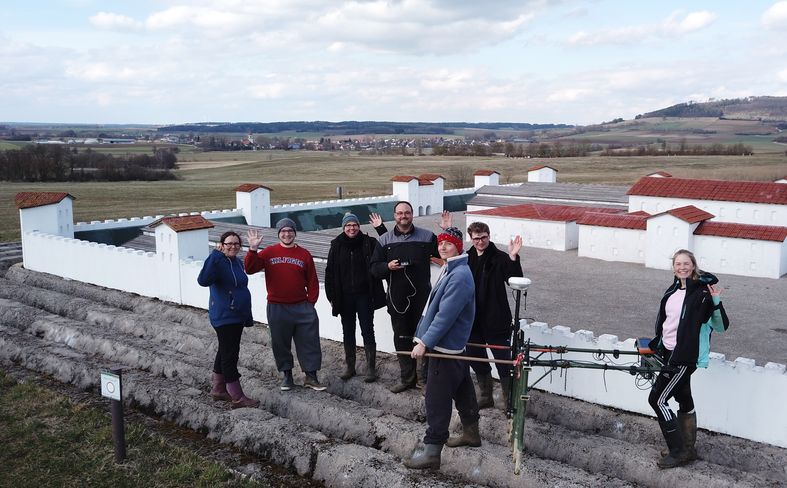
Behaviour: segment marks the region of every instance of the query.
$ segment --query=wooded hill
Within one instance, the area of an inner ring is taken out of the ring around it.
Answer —
[[[701,103],[689,102],[677,104],[666,108],[638,115],[635,119],[659,117],[679,117],[683,118],[696,117],[710,117],[717,118],[787,122],[787,97],[760,96],[735,99],[713,100]]]

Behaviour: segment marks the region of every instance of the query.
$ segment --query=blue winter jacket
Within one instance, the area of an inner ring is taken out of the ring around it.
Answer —
[[[225,325],[236,324],[247,326],[252,325],[251,299],[248,287],[248,277],[245,272],[243,262],[237,257],[229,258],[221,252],[214,249],[205,261],[202,269],[197,279],[199,286],[210,287],[209,316],[211,324],[214,328]]]
[[[463,352],[470,335],[475,315],[475,289],[474,280],[468,264],[468,258],[467,253],[447,260],[445,273],[436,284],[431,293],[427,308],[417,327],[415,341],[422,343],[429,349],[448,354],[459,354]]]

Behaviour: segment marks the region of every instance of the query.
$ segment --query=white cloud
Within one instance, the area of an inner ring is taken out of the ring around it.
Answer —
[[[779,1],[774,4],[762,14],[761,19],[762,24],[767,28],[775,30],[787,29],[787,1]]]
[[[695,32],[706,28],[716,20],[717,14],[707,11],[702,11],[686,13],[682,11],[675,11],[660,23],[605,29],[590,33],[583,31],[578,32],[570,36],[567,41],[570,45],[593,46],[607,44],[628,44],[652,38],[663,38]]]
[[[127,66],[117,66],[104,62],[91,62],[87,63],[67,62],[65,72],[67,77],[93,83],[112,82],[140,82],[146,80],[155,78],[156,74],[155,69],[149,68],[135,68]]]
[[[782,82],[787,83],[787,68],[785,68],[777,73],[777,78]]]
[[[255,84],[247,89],[250,97],[258,99],[275,99],[282,98],[285,94],[287,86],[283,83],[276,82],[272,83]]]
[[[549,102],[564,102],[575,101],[586,97],[592,93],[592,90],[585,88],[568,88],[559,90],[549,93],[546,99]]]
[[[684,11],[675,11],[662,23],[664,33],[672,32],[679,34],[689,33],[700,30],[708,26],[714,22],[718,16],[714,12],[704,11],[692,12],[684,15]]]
[[[105,12],[99,12],[88,19],[93,26],[103,29],[136,29],[142,27],[141,23],[130,17],[118,14]]]

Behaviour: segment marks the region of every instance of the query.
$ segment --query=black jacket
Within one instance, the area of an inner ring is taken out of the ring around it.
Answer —
[[[342,297],[348,293],[368,293],[374,310],[381,308],[385,305],[385,292],[381,281],[370,274],[370,260],[377,243],[376,239],[360,232],[356,239],[361,240],[354,245],[346,235],[342,233],[331,241],[325,274],[325,286],[326,296],[332,305],[332,315],[337,316],[341,308]],[[358,283],[365,284],[365,291],[356,286]]]
[[[715,309],[720,311],[725,331],[729,326],[729,320],[721,302],[715,307],[707,285],[718,284],[718,278],[709,273],[702,273],[698,280],[686,279],[686,291],[678,327],[676,345],[669,360],[670,365],[678,365],[693,366],[697,365],[700,345],[700,332],[702,325],[710,320]],[[655,326],[657,336],[651,341],[650,348],[663,353],[664,347],[661,340],[663,324],[666,318],[665,306],[668,298],[680,288],[680,280],[676,277],[673,283],[665,292],[660,304]]]
[[[407,234],[400,233],[397,227],[387,232],[380,237],[372,257],[371,270],[372,274],[379,279],[386,279],[388,283],[389,312],[406,309],[411,300],[425,302],[431,289],[431,257],[440,257],[437,248],[437,238],[431,231],[413,226]],[[402,270],[391,272],[388,268],[388,263],[396,259],[410,264]]]
[[[510,334],[512,317],[508,299],[508,292],[505,284],[510,277],[522,277],[523,273],[520,262],[519,256],[512,262],[507,252],[498,249],[491,242],[483,254],[479,257],[475,248],[471,247],[467,252],[469,265],[474,277],[476,290],[476,311],[473,329],[473,334],[495,335]]]

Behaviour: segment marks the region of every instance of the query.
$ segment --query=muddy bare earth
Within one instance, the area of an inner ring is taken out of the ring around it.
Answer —
[[[414,486],[491,486],[508,487],[572,486],[735,487],[787,486],[787,449],[702,431],[698,434],[699,460],[689,466],[661,472],[655,465],[662,442],[656,420],[539,392],[533,394],[526,423],[526,453],[521,476],[514,475],[505,417],[501,409],[482,410],[481,428],[483,447],[443,449],[443,467],[437,474],[406,470],[400,462],[420,440],[425,430],[423,398],[417,389],[396,396],[387,390],[399,374],[395,358],[382,354],[379,383],[366,384],[361,376],[345,382],[337,377],[343,369],[342,344],[324,340],[322,380],[329,386],[323,393],[301,388],[281,393],[267,330],[263,324],[245,330],[240,361],[244,388],[249,396],[262,400],[259,408],[231,410],[226,403],[212,401],[208,394],[210,370],[217,343],[205,312],[29,271],[15,264],[0,279],[0,361],[6,367],[23,368],[42,373],[98,396],[99,371],[107,367],[123,366],[123,395],[128,403],[245,452],[259,456],[327,486],[409,487]],[[363,354],[359,354],[359,371],[364,371]]]

